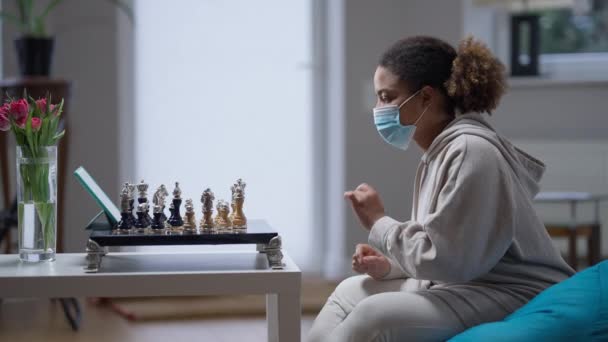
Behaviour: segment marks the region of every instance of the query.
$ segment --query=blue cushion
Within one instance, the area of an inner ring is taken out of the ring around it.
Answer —
[[[503,321],[484,324],[470,329],[448,340],[453,342],[472,341],[531,341],[535,342],[548,341],[608,341],[608,261],[605,261],[545,290],[524,306],[507,317]]]

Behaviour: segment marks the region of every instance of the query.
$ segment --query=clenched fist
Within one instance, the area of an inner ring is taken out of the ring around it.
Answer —
[[[391,266],[387,258],[372,247],[366,244],[358,244],[354,255],[353,256],[352,267],[355,272],[368,274],[371,277],[377,280],[384,278],[390,271]]]
[[[381,198],[375,189],[367,184],[363,183],[357,187],[354,191],[349,191],[345,192],[344,197],[350,201],[353,209],[364,228],[370,230],[375,222],[384,216],[385,216],[385,210]]]

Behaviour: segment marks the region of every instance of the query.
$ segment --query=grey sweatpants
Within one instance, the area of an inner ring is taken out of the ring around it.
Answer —
[[[512,311],[501,305],[497,305],[496,298],[490,298],[487,293],[478,289],[471,290],[474,286],[463,286],[453,289],[430,287],[430,282],[411,278],[377,281],[366,275],[350,277],[340,283],[315,320],[308,337],[309,342],[329,341],[334,342],[350,341],[354,342],[383,341],[444,341],[472,326],[480,323],[501,320]]]

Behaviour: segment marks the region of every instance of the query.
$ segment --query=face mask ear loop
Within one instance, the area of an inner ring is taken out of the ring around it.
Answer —
[[[430,103],[425,109],[420,116],[413,125],[416,126],[418,123],[422,118],[430,106]]]
[[[419,90],[402,102],[398,107],[399,109],[415,96],[423,89],[421,89]]]

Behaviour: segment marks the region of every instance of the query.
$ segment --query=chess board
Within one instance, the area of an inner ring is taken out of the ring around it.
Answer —
[[[170,233],[165,230],[158,232],[152,230],[148,230],[144,233],[137,233],[133,231],[127,232],[119,232],[107,225],[105,230],[103,226],[98,226],[90,232],[90,239],[102,247],[117,246],[149,246],[172,245],[211,245],[234,244],[267,244],[279,234],[264,220],[250,220],[246,229],[234,229],[214,230],[208,231],[199,229],[195,232],[189,233]]]

